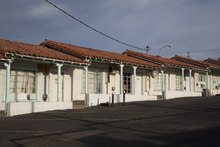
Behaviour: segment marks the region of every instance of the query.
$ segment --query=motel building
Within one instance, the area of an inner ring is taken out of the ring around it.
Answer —
[[[125,102],[156,100],[164,100],[174,98],[190,96],[215,95],[220,93],[220,64],[218,60],[208,59],[204,61],[199,61],[178,56],[169,59],[160,56],[156,56],[128,50],[121,54],[112,52],[82,47],[55,41],[49,40],[43,41],[40,45],[36,45],[13,41],[0,39],[0,110],[5,112],[7,116],[19,115],[22,114],[54,110],[74,109],[81,105],[81,107],[89,107],[99,105],[102,103],[112,103],[112,96],[114,96],[114,103],[122,103],[124,93],[125,95]]]

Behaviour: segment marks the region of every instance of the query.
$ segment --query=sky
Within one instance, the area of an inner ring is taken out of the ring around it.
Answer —
[[[176,55],[187,57],[187,51],[191,58],[201,60],[209,58],[215,59],[220,57],[220,0],[49,0],[72,15],[100,31],[109,35],[117,39],[127,43],[141,48],[150,47],[149,54],[158,55],[161,48],[160,55],[166,57],[172,57]],[[107,38],[82,25],[61,12],[50,5],[43,0],[0,0],[0,38],[35,44],[38,44],[47,39],[53,40],[75,45],[115,52],[121,53],[129,49],[137,51],[144,52],[124,45]],[[169,44],[171,48],[167,47]]]

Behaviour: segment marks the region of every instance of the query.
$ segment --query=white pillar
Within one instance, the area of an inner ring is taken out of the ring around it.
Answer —
[[[132,94],[135,95],[136,93],[136,71],[137,67],[135,66],[133,66],[133,75],[132,88]]]
[[[206,90],[208,90],[208,72],[206,72]]]
[[[164,91],[167,91],[168,89],[168,84],[167,86],[168,82],[168,74],[165,73],[164,76]]]
[[[213,78],[211,74],[210,76],[210,90],[214,89],[213,88]],[[217,80],[216,83],[218,81],[218,77],[217,76]]]
[[[62,64],[57,63],[56,65],[57,67],[57,100],[59,103],[60,99],[60,84],[61,80],[60,82],[61,71],[61,67],[64,65]]]
[[[88,66],[84,66],[85,74],[85,84],[84,82],[85,86],[85,94],[88,94]]]
[[[191,81],[192,73],[191,74],[192,70],[190,68],[189,73],[189,92],[193,91],[192,90],[192,83],[191,85],[192,79]]]
[[[144,95],[144,74],[142,74],[141,77],[141,95]],[[145,80],[145,82],[146,82],[146,81]],[[146,84],[145,83],[145,85],[146,85]],[[145,88],[146,88],[146,87],[145,86]]]
[[[164,82],[165,84],[164,79],[164,71],[162,69],[161,74],[161,84],[162,96],[163,100],[165,98],[164,93]]]
[[[123,94],[123,69],[124,65],[122,64],[120,64],[120,94]]]
[[[162,91],[164,91],[164,71],[162,69],[161,74],[161,81]]]
[[[181,79],[182,87],[182,91],[184,91],[184,70],[186,69],[182,68],[182,81]]]
[[[9,62],[4,64],[4,65],[6,68],[6,78],[5,93],[5,112],[8,116],[7,103],[10,102],[9,96],[10,92],[10,73],[11,67],[11,63],[9,60]]]
[[[212,86],[213,80],[212,75],[210,75],[210,91],[212,96],[213,84]]]

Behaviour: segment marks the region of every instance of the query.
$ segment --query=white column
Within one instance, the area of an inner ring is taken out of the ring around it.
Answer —
[[[206,72],[206,90],[208,90],[208,72]]]
[[[162,69],[161,74],[161,81],[162,91],[164,91],[164,71]]]
[[[192,83],[191,85],[192,79],[191,81],[192,73],[191,75],[192,70],[190,68],[189,73],[189,92],[193,91],[192,90]]]
[[[213,88],[212,85],[213,81],[212,78],[213,80],[212,75],[210,75],[210,91],[212,96],[212,92]]]
[[[122,63],[120,66],[120,94],[123,94],[123,69],[124,65]]]
[[[133,75],[132,88],[132,94],[135,95],[136,93],[136,71],[137,67],[135,66],[133,66]]]
[[[165,89],[164,85],[165,81],[164,83],[164,71],[162,69],[161,74],[161,84],[162,88],[161,86],[162,90],[162,98],[165,99],[165,96],[164,93],[165,95],[164,91],[165,91],[164,87]]]
[[[210,76],[210,90],[214,89],[213,88],[212,86],[213,80],[213,78],[211,74]],[[218,81],[218,78],[217,79]],[[217,82],[217,81],[216,80],[216,82]]]
[[[168,89],[168,85],[167,87],[168,82],[167,77],[168,79],[168,76],[165,72],[164,77],[164,91],[167,91]]]
[[[60,86],[61,80],[60,82],[61,71],[61,67],[64,65],[62,64],[57,63],[56,65],[57,67],[57,100],[59,103],[60,99]]]
[[[170,75],[171,74],[167,74],[167,76],[168,80],[167,78],[168,83],[167,86],[168,84],[167,90],[170,91],[171,90],[170,86],[171,88],[170,84],[171,86]]]
[[[182,91],[184,91],[184,70],[186,69],[182,68],[182,82],[181,80],[182,84]]]
[[[88,94],[88,66],[84,66],[85,74],[85,84],[84,82],[85,86],[85,94]]]
[[[141,79],[141,95],[144,95],[144,74],[142,72]],[[145,80],[145,82],[146,82],[146,81]],[[146,84],[145,83],[145,85],[146,85]],[[146,87],[145,86],[145,88],[146,88]]]
[[[7,103],[10,102],[9,96],[10,92],[10,73],[11,67],[11,63],[9,60],[9,62],[4,64],[4,65],[6,68],[6,78],[5,93],[5,111],[6,115],[8,112],[7,107]]]

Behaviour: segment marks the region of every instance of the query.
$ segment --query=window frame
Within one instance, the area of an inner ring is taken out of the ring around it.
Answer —
[[[30,70],[11,69],[10,74],[10,93],[14,93],[17,94],[21,93],[30,94],[36,94],[37,88],[37,76],[36,71]]]
[[[132,74],[128,73],[123,73],[123,90],[124,90],[126,94],[131,94],[132,92]]]

